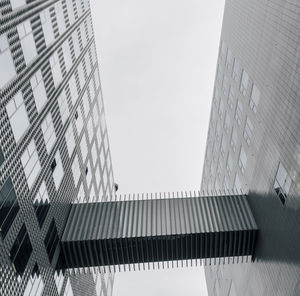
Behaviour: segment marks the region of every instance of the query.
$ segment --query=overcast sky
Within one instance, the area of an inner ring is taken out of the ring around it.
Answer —
[[[119,193],[155,192],[166,191],[197,190],[200,186],[214,80],[224,4],[224,0],[91,0],[94,30],[98,55],[106,115],[115,180],[119,185]],[[114,288],[114,296],[141,295],[145,296],[178,295],[206,295],[205,281],[202,268],[192,269],[177,269],[161,272],[117,273]]]

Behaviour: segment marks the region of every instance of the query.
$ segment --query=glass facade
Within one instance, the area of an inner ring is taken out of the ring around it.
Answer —
[[[65,0],[36,2],[20,0],[0,1],[1,26],[0,41],[0,114],[0,261],[1,265],[0,282],[0,295],[88,295],[111,295],[114,274],[100,275],[97,269],[75,269],[56,272],[56,265],[60,251],[59,241],[72,203],[80,202],[105,200],[114,193],[112,168],[110,162],[110,152],[100,88],[99,71],[92,28],[91,12],[88,0]]]

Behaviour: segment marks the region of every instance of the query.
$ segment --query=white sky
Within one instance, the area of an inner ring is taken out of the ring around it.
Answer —
[[[224,0],[111,0],[91,0],[94,28],[107,121],[115,180],[119,185],[119,193],[126,193],[195,190],[200,188],[201,178],[214,80],[224,4]],[[184,269],[180,268],[166,271],[130,272],[116,274],[114,289],[114,296],[156,295],[206,295],[205,281],[202,269]]]

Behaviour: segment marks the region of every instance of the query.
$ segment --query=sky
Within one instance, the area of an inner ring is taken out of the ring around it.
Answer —
[[[224,0],[150,0],[91,0],[91,4],[95,38],[98,57],[104,102],[115,181],[119,186],[118,194],[133,193],[196,190],[200,188],[201,179],[213,89],[224,6]],[[113,296],[141,295],[146,296],[175,295],[207,295],[203,269],[193,268],[118,273],[115,278]]]

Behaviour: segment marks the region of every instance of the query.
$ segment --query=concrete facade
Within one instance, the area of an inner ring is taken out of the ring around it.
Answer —
[[[231,190],[253,193],[248,200],[259,228],[259,232],[254,263],[235,265],[213,266],[205,268],[209,295],[300,295],[300,254],[299,250],[300,242],[299,230],[300,220],[299,210],[300,176],[300,70],[299,65],[300,43],[300,4],[296,1],[287,1],[279,0],[263,1],[227,0],[225,7],[216,77],[201,188],[205,191],[221,192]]]

